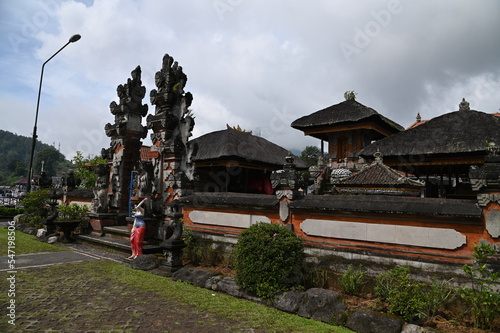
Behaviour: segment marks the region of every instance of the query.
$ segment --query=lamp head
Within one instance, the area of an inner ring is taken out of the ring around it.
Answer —
[[[77,34],[76,34],[72,36],[71,37],[69,40],[69,42],[73,43],[81,39],[81,35]]]

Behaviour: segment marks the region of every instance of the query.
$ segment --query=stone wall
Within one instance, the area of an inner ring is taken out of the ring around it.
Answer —
[[[280,223],[292,229],[306,244],[307,261],[319,268],[334,272],[342,272],[350,263],[359,263],[367,267],[367,274],[374,277],[382,271],[393,267],[407,265],[424,278],[429,274],[438,274],[448,278],[463,278],[462,264],[471,263],[474,244],[484,240],[498,246],[500,241],[490,235],[486,229],[483,212],[474,201],[426,198],[392,197],[388,200],[386,196],[306,196],[287,201],[287,214],[283,214],[283,201],[272,195],[229,193],[195,193],[182,199],[185,226],[193,231],[196,236],[218,245],[235,246],[239,233],[257,222]]]

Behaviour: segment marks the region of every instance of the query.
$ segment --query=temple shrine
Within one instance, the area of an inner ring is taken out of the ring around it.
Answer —
[[[353,91],[345,94],[347,100],[293,121],[292,127],[321,140],[322,154],[317,165],[308,169],[314,179],[314,194],[309,194],[300,187],[297,171],[306,169],[306,165],[283,148],[235,126],[190,139],[195,122],[190,106],[194,96],[185,90],[187,77],[179,64],[167,53],[155,78],[156,89],[150,91],[150,103],[155,109],[148,115],[148,105],[141,103],[146,91],[142,85],[140,66],[131,72],[131,78],[117,89],[119,101],[111,103],[110,110],[116,121],[104,128],[111,139],[110,146],[101,152],[109,164],[99,167],[90,216],[92,234],[78,237],[96,242],[114,243],[107,236],[117,232],[127,238],[132,203],[147,198],[144,217],[148,250],[152,253],[163,252],[165,269],[173,271],[182,266],[183,230],[189,229],[194,237],[218,251],[230,251],[243,230],[258,222],[280,224],[294,231],[305,243],[306,261],[325,271],[342,272],[349,263],[363,263],[369,276],[375,277],[380,271],[405,264],[423,276],[436,271],[459,284],[464,281],[463,264],[472,262],[473,245],[483,241],[500,248],[500,152],[495,143],[500,143],[500,117],[471,109],[465,100],[460,103],[459,111],[448,113],[414,126],[407,130],[374,110],[356,101]],[[141,141],[149,134],[153,145],[147,148]],[[127,243],[119,249],[130,251]]]

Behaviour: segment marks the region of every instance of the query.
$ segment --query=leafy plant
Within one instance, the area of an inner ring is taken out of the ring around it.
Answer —
[[[357,295],[360,293],[363,286],[365,282],[365,273],[361,266],[356,269],[353,265],[349,265],[347,270],[342,274],[339,280],[339,284],[342,291],[350,295]]]
[[[494,285],[499,279],[499,274],[491,272],[487,266],[489,261],[488,256],[495,254],[497,253],[489,243],[482,242],[479,244],[474,243],[474,250],[473,257],[476,259],[474,265],[464,265],[463,270],[469,277],[471,281],[471,288],[462,287],[459,291],[461,296],[469,306],[474,318],[475,326],[481,328],[491,328],[493,321],[500,315],[500,294],[494,291]]]
[[[45,189],[33,191],[26,194],[26,196],[21,203],[25,209],[22,221],[31,225],[38,228],[42,226],[45,219],[47,218],[49,210],[47,204],[49,197],[50,191]]]
[[[442,306],[455,294],[455,290],[449,288],[448,281],[443,281],[439,282],[436,278],[432,278],[432,283],[425,289],[424,302],[422,302],[418,317],[425,319],[426,318],[430,318],[435,316],[438,309]]]
[[[438,309],[439,309],[453,292],[447,287],[446,282],[438,283],[435,279],[429,287],[423,283],[418,283],[410,278],[410,270],[408,266],[394,268],[384,274],[378,275],[375,288],[376,294],[388,303],[389,312],[399,315],[409,322],[413,321],[417,319],[426,319],[434,315]]]
[[[83,220],[86,216],[86,215],[89,210],[88,206],[86,205],[79,205],[75,203],[67,205],[59,205],[57,208],[58,213],[58,217],[57,219],[58,221],[65,220],[69,220],[73,221],[78,220]]]
[[[268,299],[283,291],[289,290],[298,285],[302,279],[300,271],[304,255],[303,250],[303,243],[291,230],[277,224],[263,223],[257,223],[241,233],[239,237],[236,249],[236,281],[244,288],[262,298]]]
[[[23,209],[8,207],[0,206],[0,216],[14,216],[20,214],[21,214],[25,211]]]
[[[99,165],[106,165],[107,161],[99,156],[97,156],[91,159],[84,158],[82,151],[77,151],[76,155],[73,157],[72,161],[77,167],[74,172],[75,176],[81,180],[80,188],[90,189],[94,188],[98,176],[95,171],[95,167]]]
[[[213,248],[212,244],[204,243],[199,239],[195,237],[192,230],[184,227],[183,235],[183,239],[186,245],[186,247],[183,252],[184,259],[190,261],[192,265],[210,266],[214,266],[224,261],[223,253]]]
[[[303,267],[303,285],[305,289],[314,288],[326,288],[328,281],[328,273],[326,270],[318,268],[310,264],[308,264]]]

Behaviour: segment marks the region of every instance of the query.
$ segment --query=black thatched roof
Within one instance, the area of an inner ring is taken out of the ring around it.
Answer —
[[[274,165],[281,168],[285,162],[285,158],[289,153],[289,151],[261,137],[255,136],[250,133],[240,131],[228,128],[228,129],[209,133],[192,140],[192,143],[198,145],[198,149],[196,155],[192,157],[195,162],[203,161],[222,160],[235,160],[258,164]],[[294,162],[298,168],[307,168],[307,166],[303,161],[296,157]]]
[[[383,116],[373,109],[362,104],[353,99],[351,99],[331,106],[300,118],[292,122],[291,127],[301,130],[311,129],[309,128],[345,124],[349,124],[361,121],[372,121],[383,125],[395,133],[404,130],[404,128],[398,124]]]
[[[430,120],[418,126],[403,132],[398,133],[380,140],[368,146],[361,150],[360,155],[366,158],[371,158],[378,150],[384,157],[393,156],[401,156],[424,155],[477,153],[478,152],[486,152],[486,142],[491,142],[500,143],[500,118],[493,115],[478,111],[470,110],[465,110],[448,113]]]
[[[340,185],[359,186],[369,186],[392,187],[405,187],[420,188],[424,186],[424,184],[404,176],[393,169],[377,161],[353,175],[340,179],[334,181],[334,184]]]

